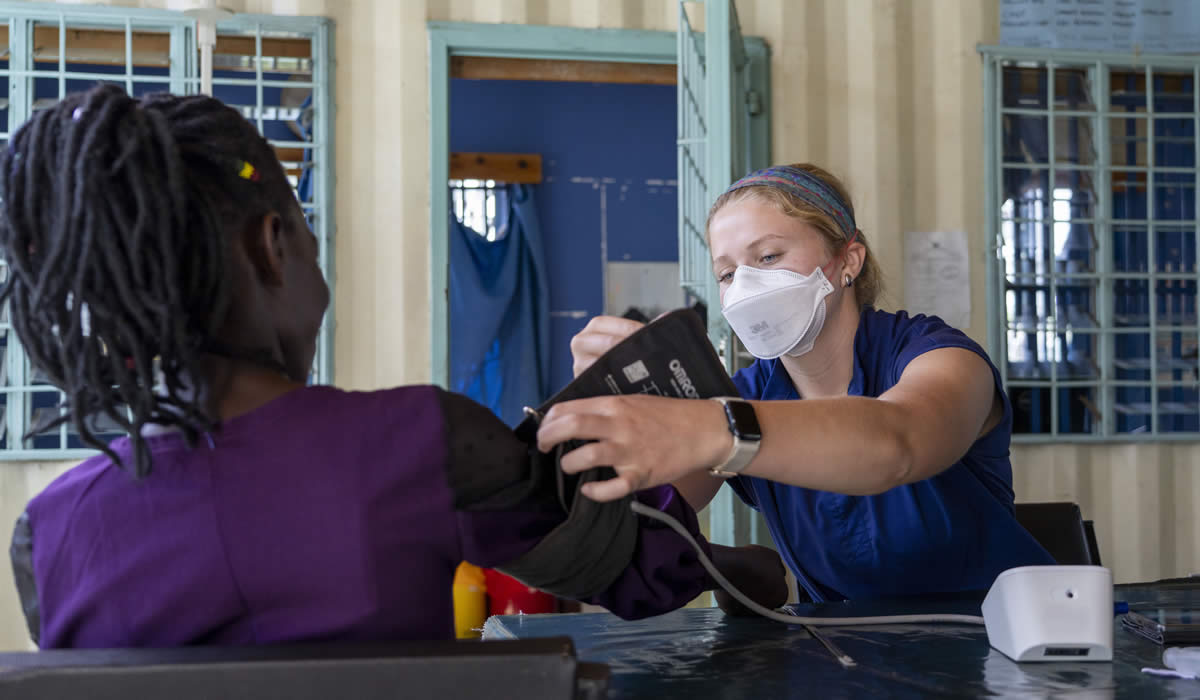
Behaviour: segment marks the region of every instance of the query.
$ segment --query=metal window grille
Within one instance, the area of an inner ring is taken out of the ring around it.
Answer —
[[[450,199],[454,214],[459,223],[492,242],[502,239],[507,232],[500,215],[504,202],[503,191],[504,183],[493,180],[465,179],[449,179]]]
[[[238,108],[271,143],[286,171],[309,225],[318,240],[320,265],[333,289],[333,238],[334,232],[333,179],[332,35],[327,19],[303,17],[240,16],[218,25],[216,49],[214,53],[213,95]],[[310,380],[318,384],[332,383],[333,360],[333,299],[318,335],[317,348]],[[188,92],[200,91],[199,71],[193,71],[186,81]],[[193,60],[196,54],[193,48],[188,54]]]
[[[679,2],[677,117],[677,172],[680,183],[679,196],[679,255],[682,287],[691,295],[708,300],[715,298],[716,290],[710,266],[705,226],[708,208],[711,204],[706,178],[708,143],[706,73],[703,44],[704,35],[692,29],[688,13],[688,3]]]
[[[767,164],[770,149],[757,141],[751,119],[764,113],[763,95],[754,89],[756,72],[764,69],[750,58],[734,3],[711,3],[714,8],[722,4],[728,6],[713,14],[727,24],[727,53],[718,51],[725,58],[709,67],[707,56],[709,36],[693,27],[692,20],[704,9],[707,24],[709,7],[687,0],[680,0],[677,39],[678,70],[677,107],[677,171],[680,182],[679,211],[679,250],[681,282],[690,304],[699,299],[707,305],[709,334],[731,373],[755,361],[728,327],[720,309],[719,288],[711,269],[711,259],[705,233],[708,211],[720,191],[736,178]],[[712,89],[729,85],[728,105],[713,103],[721,98]],[[728,160],[710,158],[728,150]]]
[[[1019,441],[1196,439],[1200,434],[1200,380],[1197,363],[1200,329],[1197,317],[1197,183],[1200,60],[1190,56],[1138,56],[989,47],[984,49],[988,232],[993,252],[988,263],[990,352],[1000,368],[1015,409],[1014,430]]]
[[[183,94],[198,92],[199,80],[193,21],[177,12],[10,2],[0,2],[0,46],[7,48],[0,58],[0,143],[6,146],[11,133],[37,110],[48,108],[69,93],[86,90],[100,80],[117,83],[136,96],[162,90]],[[320,241],[322,270],[331,274],[332,202],[331,50],[328,22],[320,18],[239,17],[219,27],[217,74],[221,77],[215,96],[237,106],[270,138],[292,179],[303,209]],[[57,412],[63,395],[32,368],[14,333],[5,307],[0,318],[0,459],[81,458],[91,454],[68,425],[24,439],[26,431]],[[321,383],[331,381],[331,318],[327,318],[319,339],[313,379]],[[117,437],[117,426],[101,419],[93,427],[107,437]],[[308,91],[307,105],[293,104],[295,91]],[[0,279],[8,273],[0,260]]]
[[[702,4],[678,0],[679,22],[677,33],[677,131],[679,195],[679,248],[681,282],[688,295],[707,304],[709,336],[730,372],[753,360],[745,354],[721,313],[719,289],[711,269],[711,260],[705,234],[707,213],[715,198],[728,184],[754,167],[762,167],[769,156],[769,144],[754,136],[751,117],[762,113],[761,95],[751,89],[757,76],[749,58],[732,0],[710,0]],[[710,541],[731,545],[764,541],[765,525],[761,518],[736,501],[730,490],[722,488],[707,508]],[[702,9],[706,32],[696,31],[692,18],[700,18]]]

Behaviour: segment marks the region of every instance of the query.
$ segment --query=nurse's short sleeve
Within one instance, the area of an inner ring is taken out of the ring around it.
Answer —
[[[750,481],[751,477],[736,476],[728,480],[727,483],[733,490],[738,497],[747,505],[756,510],[760,509],[759,505],[754,494],[754,490]]]
[[[959,330],[946,324],[936,316],[917,315],[906,319],[899,324],[897,330],[901,337],[896,340],[897,351],[892,368],[892,384],[898,383],[908,365],[917,357],[933,350],[944,348],[960,348],[972,351],[984,359],[995,374],[995,369],[986,351],[974,341]]]
[[[893,383],[898,382],[908,364],[923,353],[942,348],[961,348],[974,352],[985,360],[992,374],[996,394],[1002,402],[1003,418],[1000,425],[987,436],[976,441],[970,450],[978,456],[992,455],[1007,460],[1012,417],[1012,405],[1003,385],[999,371],[984,349],[960,331],[949,326],[936,317],[917,316],[910,319],[893,366]]]

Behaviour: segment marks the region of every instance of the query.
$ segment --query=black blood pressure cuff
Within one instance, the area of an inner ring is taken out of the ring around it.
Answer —
[[[633,558],[637,546],[638,525],[636,516],[629,506],[632,496],[609,502],[596,502],[582,495],[578,490],[583,484],[613,478],[616,473],[610,468],[591,469],[575,480],[576,490],[568,501],[567,518],[529,551],[517,559],[501,566],[498,570],[532,587],[562,597],[578,599],[591,597],[604,591],[615,582]]]
[[[519,424],[515,430],[517,437],[527,444],[536,445],[536,434],[541,419],[555,404],[578,399],[609,395],[647,394],[675,398],[706,398],[738,395],[738,391],[709,340],[699,315],[691,309],[680,309],[666,314],[632,334],[596,360],[591,366]],[[559,486],[559,494],[576,492],[580,475],[566,475],[566,481]],[[583,443],[569,443],[563,452],[568,452]]]
[[[604,395],[647,394],[678,398],[702,398],[737,395],[736,388],[712,346],[697,313],[687,308],[668,313],[639,330],[605,353],[592,366],[526,417],[514,430],[510,430],[486,408],[464,396],[441,391],[437,392],[446,426],[448,480],[454,494],[454,506],[461,510],[500,510],[537,505],[562,507],[567,513],[578,486],[579,475],[561,475],[555,454],[538,453],[536,434],[542,418],[556,403]],[[565,454],[581,443],[568,443],[559,452]]]
[[[467,511],[495,511],[509,509],[560,513],[564,520],[521,557],[498,569],[530,586],[567,598],[585,598],[606,589],[626,567],[636,546],[637,522],[626,501],[598,503],[580,495],[579,488],[588,481],[610,479],[616,474],[610,468],[590,470],[581,479],[564,474],[558,467],[560,457],[578,444],[563,444],[545,455],[536,449],[536,426],[528,442],[519,438],[487,409],[464,396],[443,392],[439,394],[447,425],[447,470],[456,509]]]
[[[575,475],[567,475],[557,466],[562,456],[583,443],[572,442],[556,447],[551,456],[536,452],[536,435],[541,419],[554,404],[575,399],[622,394],[650,394],[678,398],[702,398],[737,395],[737,390],[713,348],[697,313],[683,308],[665,315],[620,342],[556,395],[535,410],[514,430],[518,440],[534,448],[530,475],[532,491],[545,499],[546,489],[553,482],[555,497],[568,517],[522,557],[499,570],[531,586],[563,597],[584,598],[595,595],[610,587],[632,560],[637,544],[638,522],[630,507],[633,496],[600,504],[581,495],[582,484],[614,478],[615,472],[606,466]]]

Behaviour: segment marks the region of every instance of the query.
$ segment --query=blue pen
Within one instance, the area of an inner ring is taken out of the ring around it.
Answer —
[[[1123,601],[1114,601],[1114,616],[1128,613],[1130,609],[1128,603]]]

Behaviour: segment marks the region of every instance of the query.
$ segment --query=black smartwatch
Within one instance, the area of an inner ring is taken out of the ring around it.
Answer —
[[[761,442],[761,429],[753,405],[739,398],[719,397],[711,399],[723,405],[729,430],[733,437],[733,446],[728,456],[721,463],[710,468],[710,474],[715,477],[725,479],[738,475],[750,462],[758,452]]]

